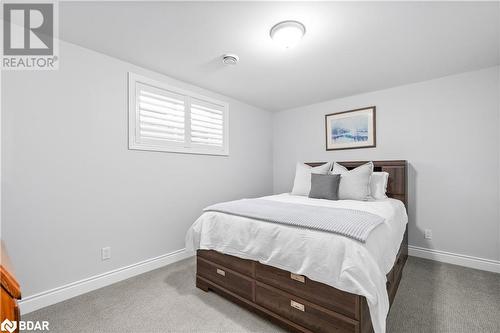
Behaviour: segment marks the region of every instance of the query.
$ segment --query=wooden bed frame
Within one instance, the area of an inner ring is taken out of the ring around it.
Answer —
[[[251,260],[247,260],[210,250],[197,250],[197,265],[196,286],[205,291],[211,290],[269,319],[293,332],[322,333],[341,332],[364,333],[373,332],[368,305],[365,297],[345,292],[335,288],[309,279],[305,276],[295,274]],[[407,162],[403,160],[374,161],[375,171],[384,171],[389,173],[387,196],[401,200],[407,207]],[[387,275],[387,289],[391,306],[396,294],[408,254],[408,230],[407,228],[393,267]],[[338,162],[347,168],[352,169],[367,162]],[[305,163],[312,166],[322,165],[326,162]]]

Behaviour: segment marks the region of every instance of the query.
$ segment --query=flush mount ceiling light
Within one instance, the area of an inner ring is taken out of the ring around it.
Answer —
[[[300,42],[304,35],[306,31],[305,26],[300,22],[291,20],[287,20],[278,23],[271,28],[270,33],[270,37],[277,43],[282,46],[286,48],[291,48]]]
[[[235,65],[238,63],[239,59],[239,57],[235,54],[225,54],[222,56],[222,60],[224,64],[231,65]]]

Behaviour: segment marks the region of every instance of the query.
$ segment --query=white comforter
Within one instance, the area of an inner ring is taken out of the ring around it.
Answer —
[[[313,280],[321,282],[347,292],[366,296],[375,333],[385,333],[386,319],[390,307],[386,287],[386,275],[393,266],[400,244],[403,238],[407,220],[406,209],[401,201],[392,199],[373,201],[363,201],[343,200],[335,201],[310,198],[286,194],[264,197],[264,199],[286,202],[362,210],[382,216],[386,221],[374,229],[364,244],[358,241],[332,233],[272,223],[215,212],[206,212],[201,215],[188,231],[186,238],[186,250],[210,249],[248,259],[254,260],[298,274],[306,276]]]

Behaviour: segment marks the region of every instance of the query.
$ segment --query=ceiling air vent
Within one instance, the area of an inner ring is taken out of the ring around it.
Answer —
[[[237,55],[233,54],[226,54],[222,56],[222,60],[224,64],[231,65],[235,65],[239,62],[239,58]]]

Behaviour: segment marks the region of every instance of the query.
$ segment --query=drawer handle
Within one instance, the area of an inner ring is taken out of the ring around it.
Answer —
[[[217,268],[216,272],[218,272],[216,273],[222,276],[225,276],[226,272],[224,270],[220,269]]]
[[[305,311],[305,307],[304,305],[293,300],[290,300],[290,306],[298,310],[303,312]]]
[[[290,273],[290,278],[293,280],[303,283],[305,283],[305,277],[303,275],[293,274],[295,273]]]

